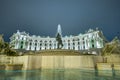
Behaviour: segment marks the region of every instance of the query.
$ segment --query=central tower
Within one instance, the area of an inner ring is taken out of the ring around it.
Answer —
[[[62,38],[62,32],[60,23],[59,25],[58,23],[57,34],[59,33]]]

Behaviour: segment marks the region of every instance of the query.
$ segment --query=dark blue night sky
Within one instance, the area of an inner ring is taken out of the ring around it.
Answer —
[[[78,35],[79,33],[83,33],[90,28],[96,29],[95,28],[97,27],[102,30],[105,36],[108,40],[112,40],[115,36],[120,35],[120,0],[0,0],[0,34],[4,34],[4,37],[5,41],[9,41],[9,37],[19,29],[20,31],[24,31],[29,32],[32,36],[33,34],[43,36],[49,36],[54,37],[56,33],[58,23],[59,24],[61,24],[63,36],[68,35]]]

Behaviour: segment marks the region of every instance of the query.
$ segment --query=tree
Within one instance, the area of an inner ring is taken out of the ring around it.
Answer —
[[[56,37],[56,41],[58,42],[57,47],[59,49],[61,49],[63,47],[62,38],[61,40],[61,35],[58,33]]]
[[[8,55],[9,56],[16,56],[17,54],[17,52],[16,51],[11,49],[8,43],[5,42],[4,45],[4,54]]]
[[[105,56],[106,55],[110,55],[114,53],[120,53],[120,42],[118,38],[116,36],[110,43],[106,44],[102,51],[102,55]]]
[[[17,54],[17,52],[16,51],[11,49],[9,45],[9,43],[5,42],[4,41],[2,37],[0,35],[0,54],[4,54],[10,56],[16,56]]]

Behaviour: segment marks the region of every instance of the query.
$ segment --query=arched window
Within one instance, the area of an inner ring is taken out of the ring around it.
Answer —
[[[56,45],[57,44],[54,44],[54,48]]]
[[[40,43],[42,43],[42,40],[40,40]]]
[[[47,41],[44,42],[47,43]]]
[[[37,43],[35,43],[35,46],[37,46]]]
[[[35,50],[36,52],[36,48],[35,46]]]
[[[30,47],[32,45],[31,41],[30,43]]]
[[[94,45],[94,40],[91,40],[92,46],[92,48],[96,47]]]
[[[47,41],[44,41],[45,47],[47,46]]]
[[[84,40],[84,37],[81,39]]]
[[[37,40],[34,41],[37,43]]]
[[[74,41],[73,44],[74,45],[75,45]]]
[[[68,43],[68,46],[70,46],[70,43]]]
[[[49,41],[49,45],[51,48],[52,43],[53,42]]]
[[[40,43],[40,46],[42,46],[42,43]]]
[[[70,42],[70,40],[67,41]]]
[[[83,46],[85,44],[84,40],[83,42]]]
[[[75,41],[73,38],[73,43]]]
[[[21,41],[21,44],[23,44],[23,41]]]
[[[31,46],[30,45],[29,50],[31,50]]]
[[[85,46],[82,47],[85,49]]]
[[[46,46],[47,46],[46,42],[45,45]]]
[[[19,48],[23,49],[23,41],[21,41],[21,47]]]
[[[23,45],[21,45],[21,49],[23,49]]]
[[[94,43],[94,40],[92,38],[91,42]]]
[[[94,48],[94,44],[92,44],[92,48]]]
[[[24,37],[22,37],[22,40],[24,40]]]
[[[78,46],[78,50],[80,50],[80,46]]]
[[[80,45],[80,42],[78,42],[78,45]]]
[[[67,48],[70,49],[70,46]]]

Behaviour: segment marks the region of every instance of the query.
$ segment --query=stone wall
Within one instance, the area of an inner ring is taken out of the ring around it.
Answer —
[[[105,62],[102,60],[104,60],[102,56],[90,56],[86,55],[82,56],[84,55],[80,56],[64,56],[58,55],[60,56],[52,55],[48,55],[50,56],[44,55],[46,56],[38,55],[26,55],[24,56],[18,56],[14,57],[2,56],[1,60],[0,61],[1,63],[0,64],[23,64],[23,68],[22,68],[23,70],[36,69],[85,69],[89,68],[90,69],[94,69],[94,68],[96,64],[96,63],[100,63]],[[120,58],[119,58],[120,56],[107,56],[107,61],[109,62],[120,63]]]
[[[96,56],[43,56],[39,55],[41,56],[35,55],[26,55],[26,56],[10,57],[8,58],[10,58],[10,62],[13,62],[9,64],[23,64],[23,70],[36,69],[82,69],[87,68],[94,69],[94,68],[96,61],[102,62],[103,58],[102,60],[102,57],[98,56],[100,57]]]

